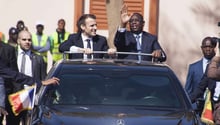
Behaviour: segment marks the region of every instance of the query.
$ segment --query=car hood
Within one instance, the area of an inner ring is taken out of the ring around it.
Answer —
[[[55,106],[53,107],[47,108],[41,120],[41,122],[45,125],[147,125],[145,124],[154,125],[189,125],[193,125],[195,122],[195,117],[193,111],[172,110],[156,108],[152,109],[153,108],[133,107],[125,107],[97,106],[62,106]]]

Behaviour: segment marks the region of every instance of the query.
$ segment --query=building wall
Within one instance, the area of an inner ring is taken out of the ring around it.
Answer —
[[[57,23],[58,19],[62,18],[66,20],[66,30],[72,32],[73,30],[73,15],[74,11],[73,7],[74,3],[74,0],[0,0],[1,4],[0,11],[1,12],[0,17],[0,31],[4,32],[7,38],[8,38],[8,31],[10,27],[15,26],[18,20],[23,20],[27,26],[29,30],[30,31],[34,33],[36,30],[35,31],[35,26],[36,22],[43,22],[45,25],[45,33],[50,34],[55,31],[57,27]]]
[[[218,32],[219,34],[220,28],[216,25],[220,20],[220,4],[218,0],[186,0],[182,1],[172,0],[160,0],[159,21],[159,34],[158,32],[159,39],[168,56],[166,63],[170,65],[173,70],[178,74],[178,75],[184,86],[185,82],[189,64],[194,62],[201,58],[202,54],[200,47],[202,39],[207,36],[214,36],[219,37]]]
[[[218,0],[182,0],[184,1],[176,0],[160,0],[159,5],[159,24],[158,35],[159,41],[167,54],[168,58],[166,62],[177,74],[181,81],[184,86],[185,82],[186,76],[188,69],[188,65],[193,62],[199,59],[202,55],[200,48],[200,44],[203,38],[207,36],[218,36],[219,30],[217,23],[220,19],[219,15],[220,13],[220,5]],[[1,4],[0,10],[3,14],[0,14],[0,30],[6,34],[6,37],[8,37],[8,30],[11,26],[15,26],[18,20],[22,19],[28,27],[31,32],[35,32],[35,24],[38,20],[45,24],[45,33],[50,34],[56,30],[57,24],[57,19],[64,18],[66,21],[66,27],[67,31],[73,32],[73,27],[75,26],[75,22],[73,22],[74,4],[74,0],[0,0]],[[148,20],[149,12],[149,0],[145,0],[145,11],[144,16],[146,23],[144,28],[147,32],[149,19]],[[89,0],[85,0],[85,8],[84,12],[87,13],[89,12]],[[100,30],[97,32],[108,37],[108,31]]]

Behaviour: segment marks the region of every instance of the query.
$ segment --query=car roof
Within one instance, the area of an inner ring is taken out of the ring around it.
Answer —
[[[66,66],[71,65],[71,66],[80,68],[82,68],[78,66],[85,66],[89,67],[93,66],[100,67],[104,66],[106,69],[109,65],[109,67],[115,67],[130,68],[135,68],[140,69],[144,67],[144,69],[148,69],[155,70],[163,71],[165,72],[172,71],[170,67],[166,63],[150,61],[144,61],[138,62],[138,60],[130,59],[126,59],[108,58],[99,58],[85,59],[79,58],[81,59],[68,59],[68,54],[72,54],[72,52],[67,51],[63,53],[63,59],[58,61],[52,68],[51,70],[54,71],[57,67],[62,66]],[[124,52],[117,52],[117,54],[125,54],[140,55],[140,53]],[[95,51],[92,53],[101,53],[105,54],[108,52],[102,51]],[[141,53],[141,55],[146,56],[152,56],[151,54],[143,53]]]

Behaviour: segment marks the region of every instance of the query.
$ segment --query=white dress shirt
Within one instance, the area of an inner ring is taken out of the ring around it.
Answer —
[[[210,63],[208,62],[210,61],[205,58],[203,58],[203,73],[205,73],[206,68],[208,63]]]
[[[81,35],[83,42],[83,48],[87,48],[87,46],[88,42],[85,40],[90,39],[91,48],[93,51],[93,43],[92,38],[88,38],[88,37],[83,35],[82,33]],[[81,52],[80,49],[80,47],[75,46],[71,46],[70,48],[70,52],[74,52],[72,53],[76,52],[74,53]],[[83,59],[87,59],[87,54],[83,54]],[[93,55],[91,55],[91,58],[93,58]]]
[[[25,55],[26,59],[25,65],[25,69],[24,74],[29,76],[32,77],[32,62],[30,56],[31,55],[31,51],[27,51]],[[22,49],[18,49],[18,56],[17,61],[19,72],[21,72],[21,68],[22,58],[24,51]]]

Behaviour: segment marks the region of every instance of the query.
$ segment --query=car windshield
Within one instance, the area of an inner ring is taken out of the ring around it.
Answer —
[[[174,88],[172,82],[167,75],[140,74],[134,73],[136,74],[125,72],[118,73],[118,70],[116,75],[114,72],[109,74],[105,72],[101,73],[65,73],[59,76],[60,80],[60,85],[52,89],[53,93],[50,99],[49,104],[56,105],[111,105],[144,106],[169,107],[176,108],[180,107],[180,101],[177,96]]]

